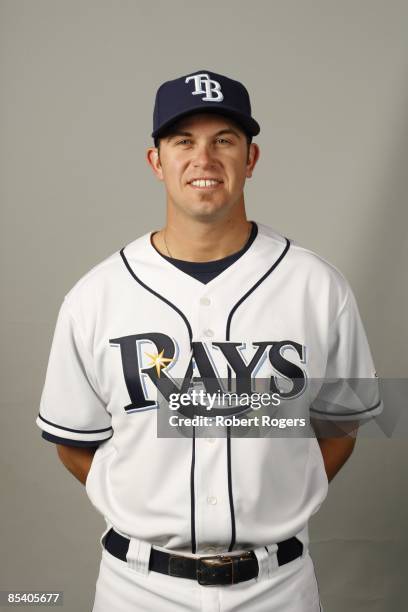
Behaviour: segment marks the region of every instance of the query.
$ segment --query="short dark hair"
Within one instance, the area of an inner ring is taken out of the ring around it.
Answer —
[[[167,138],[176,132],[178,128],[180,123],[184,119],[182,118],[172,124],[163,130],[159,136],[154,137],[154,146],[160,150],[160,140]],[[237,129],[244,134],[247,141],[247,146],[248,154],[249,156],[249,148],[252,141],[252,135],[248,134],[239,123],[234,120],[228,116],[227,119],[232,122]]]

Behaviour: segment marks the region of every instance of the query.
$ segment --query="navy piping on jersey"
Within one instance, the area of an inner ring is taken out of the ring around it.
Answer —
[[[243,295],[233,307],[230,312],[227,320],[226,333],[226,340],[229,341],[230,339],[231,326],[232,318],[238,308],[250,294],[254,292],[259,285],[271,274],[283,259],[287,253],[290,247],[290,241],[286,237],[286,245],[280,256],[261,278]],[[231,517],[231,539],[228,552],[232,552],[236,539],[235,512],[234,507],[232,483],[231,447],[231,431],[229,427],[227,429],[227,463],[229,500]],[[229,366],[227,367],[228,377],[228,389],[231,389],[231,370]]]
[[[381,405],[381,400],[380,400],[373,406],[364,410],[360,411],[346,412],[330,414],[330,416],[334,417],[337,416],[345,416],[360,415],[369,412],[373,411]],[[313,412],[326,415],[326,417],[328,413],[325,411],[318,410],[311,407],[309,411]]]
[[[237,309],[250,294],[267,278],[283,259],[290,247],[290,241],[286,238],[286,244],[282,253],[279,257],[269,269],[240,299],[231,310],[227,319],[226,334],[226,340],[230,340],[230,331],[232,318]],[[127,269],[131,275],[141,286],[161,300],[176,311],[181,317],[186,325],[189,334],[190,344],[192,343],[192,331],[190,323],[182,311],[170,301],[147,285],[142,281],[137,276],[130,265],[124,253],[124,246],[120,251],[121,257]],[[191,530],[192,554],[196,553],[195,520],[195,427],[193,427],[191,468],[190,475],[191,517]],[[232,551],[236,538],[235,512],[234,509],[231,472],[231,440],[230,431],[227,430],[227,460],[228,486],[231,520],[231,541],[228,551]],[[231,373],[228,365],[229,381]],[[257,231],[257,226],[253,222],[253,229],[255,225]],[[246,250],[245,247],[242,251]]]
[[[180,315],[186,326],[188,333],[191,347],[192,341],[192,328],[187,318],[181,310],[171,302],[148,286],[139,279],[131,267],[124,253],[124,247],[120,250],[120,254],[125,265],[132,277],[143,287],[176,311]],[[193,555],[196,551],[195,522],[195,484],[194,480],[195,460],[195,429],[193,426],[192,451],[191,468],[190,473],[191,507],[191,531],[192,551]]]
[[[235,512],[233,500],[232,479],[232,472],[231,449],[231,428],[229,425],[227,428],[227,466],[228,488],[229,503],[230,507],[231,523],[231,538],[230,545],[228,551],[231,552],[236,540],[236,531]]]
[[[47,441],[68,446],[80,447],[89,448],[95,448],[99,446],[103,442],[107,440],[111,437],[105,438],[101,440],[90,441],[86,441],[67,439],[52,435],[45,431],[42,431],[42,437]]]
[[[124,253],[124,247],[120,250],[120,254],[125,265],[131,275],[141,286],[154,295],[160,299],[172,308],[180,315],[184,322],[187,328],[189,336],[190,344],[192,341],[192,329],[190,324],[188,320],[182,311],[175,305],[160,294],[147,285],[139,278],[137,276],[131,267]]]
[[[39,418],[46,423],[55,427],[66,431],[70,431],[76,433],[88,434],[93,433],[100,433],[104,432],[109,431],[113,428],[109,427],[105,428],[102,429],[90,430],[82,430],[74,429],[58,425],[46,419],[39,414]]]
[[[285,238],[286,242],[285,248],[279,257],[274,263],[260,279],[241,297],[231,310],[228,317],[227,321],[226,336],[226,340],[230,340],[230,333],[231,321],[234,314],[237,309],[248,296],[255,291],[255,290],[273,271],[280,263],[287,253],[290,247],[290,243],[289,239]]]
[[[191,458],[190,479],[190,502],[191,524],[191,537],[192,541],[191,543],[192,553],[196,553],[196,546],[195,523],[195,452],[196,448],[195,435],[195,426],[192,429],[193,432],[192,437],[192,454]]]

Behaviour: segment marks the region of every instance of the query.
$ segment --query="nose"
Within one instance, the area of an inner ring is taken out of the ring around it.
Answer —
[[[204,144],[196,148],[195,154],[193,162],[194,167],[202,167],[200,168],[213,167],[215,162],[213,155],[209,146]]]

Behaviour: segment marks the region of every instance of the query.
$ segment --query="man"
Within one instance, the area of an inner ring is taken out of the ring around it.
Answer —
[[[285,417],[297,402],[305,403],[313,380],[374,379],[374,365],[352,292],[343,276],[330,264],[267,227],[247,220],[243,190],[247,178],[251,178],[259,158],[259,147],[251,140],[261,129],[252,116],[248,92],[241,83],[210,71],[199,71],[162,84],[156,95],[153,128],[154,147],[147,150],[147,162],[166,189],[167,217],[163,228],[136,239],[87,273],[66,295],[58,317],[37,423],[46,439],[56,443],[61,462],[85,485],[89,498],[108,524],[101,538],[102,556],[93,612],[209,610],[243,610],[277,612],[315,612],[322,609],[312,562],[308,550],[308,522],[326,497],[329,482],[351,454],[356,440],[353,436],[274,435],[258,426],[236,433],[232,423],[219,428],[226,435],[210,436],[211,426],[190,425],[188,435],[159,435],[172,398],[185,391],[190,399],[196,382],[216,393],[248,390],[251,398],[256,385],[266,381],[268,392],[275,391]],[[375,399],[357,407],[342,386],[335,385],[335,402],[323,383],[306,408],[346,420],[342,431],[355,430],[357,422],[380,409]],[[252,406],[213,404],[213,415],[235,417],[242,425]],[[191,402],[178,416],[210,414],[207,404]],[[262,414],[274,414],[270,406]]]

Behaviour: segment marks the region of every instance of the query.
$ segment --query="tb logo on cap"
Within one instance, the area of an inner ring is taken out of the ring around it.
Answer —
[[[185,81],[187,84],[190,80],[194,80],[195,89],[192,93],[192,95],[205,95],[201,100],[206,101],[221,102],[224,98],[224,97],[221,91],[221,86],[219,82],[209,78],[209,74],[205,73],[193,75],[187,77]]]

